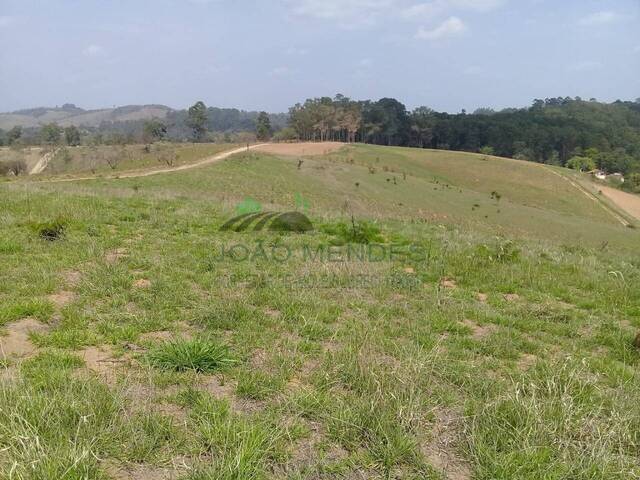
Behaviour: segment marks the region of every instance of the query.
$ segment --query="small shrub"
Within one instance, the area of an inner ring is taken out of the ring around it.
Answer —
[[[480,245],[477,249],[476,258],[492,262],[503,263],[512,263],[516,261],[520,258],[521,252],[519,248],[511,241],[504,242],[493,245]]]
[[[9,161],[0,162],[0,175],[4,176],[9,175],[17,176],[26,173],[27,169],[26,162],[22,160],[13,160]]]
[[[45,222],[33,225],[33,228],[37,233],[40,238],[47,241],[55,241],[63,238],[66,230],[66,222],[59,218],[49,222]]]
[[[349,224],[342,222],[330,225],[326,225],[322,227],[322,231],[335,237],[332,242],[334,245],[341,245],[350,243],[357,244],[366,244],[382,242],[383,238],[380,230],[378,226],[370,222],[364,221],[353,221]]]
[[[197,338],[189,340],[181,339],[159,345],[151,350],[148,354],[148,361],[154,366],[161,369],[180,371],[193,370],[204,373],[212,372],[233,364],[235,362],[231,357],[227,347],[209,339],[204,339]]]

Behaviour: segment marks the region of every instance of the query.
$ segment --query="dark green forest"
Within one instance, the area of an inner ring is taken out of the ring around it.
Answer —
[[[354,141],[384,145],[469,151],[565,166],[588,165],[589,161],[569,163],[573,159],[590,159],[595,166],[609,172],[640,173],[640,98],[634,102],[617,101],[609,104],[575,98],[552,98],[534,100],[531,107],[498,111],[485,108],[469,113],[464,111],[458,114],[440,113],[426,107],[420,107],[409,112],[401,102],[391,98],[384,98],[377,101],[354,101],[340,95],[332,99],[327,97],[307,100],[290,108],[290,130],[286,135],[305,140],[323,140]]]

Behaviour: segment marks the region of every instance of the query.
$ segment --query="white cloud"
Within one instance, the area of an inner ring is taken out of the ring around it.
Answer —
[[[308,55],[309,51],[307,49],[295,47],[288,47],[285,52],[287,55],[296,56],[304,56]]]
[[[435,1],[433,2],[417,4],[404,9],[400,13],[401,17],[407,20],[412,20],[416,19],[420,20],[425,19],[429,19],[441,13],[444,9],[444,2],[440,1]]]
[[[465,32],[467,28],[463,21],[456,17],[449,17],[437,27],[431,30],[428,30],[421,26],[415,36],[418,39],[436,40],[447,37],[458,35]]]
[[[424,1],[414,0],[412,5],[411,0],[282,0],[289,8],[290,14],[296,17],[303,17],[332,22],[344,28],[352,28],[371,27],[393,18],[402,20],[419,22],[445,18],[457,12],[484,12],[496,9],[505,4],[509,0],[432,0]],[[447,24],[447,28],[458,28],[461,22],[454,21]]]
[[[612,11],[600,11],[588,15],[579,19],[578,24],[584,26],[593,26],[610,24],[627,18],[623,15]]]
[[[0,28],[9,26],[10,25],[15,21],[14,17],[8,16],[0,16]]]
[[[484,69],[482,67],[475,65],[470,65],[472,66],[468,66],[463,69],[463,73],[466,75],[473,76],[482,75],[480,74],[484,73]]]
[[[323,20],[336,21],[339,25],[349,28],[371,25],[375,24],[378,18],[383,12],[388,11],[396,4],[396,0],[288,0],[291,10],[294,15],[314,18]]]
[[[419,20],[430,19],[450,11],[455,10],[466,11],[470,10],[475,11],[489,11],[497,8],[505,4],[507,0],[432,0],[432,1],[415,4],[400,11],[400,16],[407,20]]]
[[[570,64],[567,68],[568,71],[575,72],[581,72],[592,71],[600,69],[604,66],[601,62],[593,60],[586,60]]]
[[[105,52],[104,48],[98,45],[93,44],[88,46],[82,51],[83,55],[90,57],[95,57],[103,55]]]
[[[276,77],[282,77],[290,75],[290,74],[294,72],[288,67],[286,66],[282,66],[274,68],[269,72],[269,76]]]
[[[358,62],[358,66],[362,68],[369,68],[373,66],[373,62],[371,59],[367,58],[363,58]]]
[[[483,11],[488,11],[493,10],[502,6],[506,3],[506,0],[448,0],[448,3],[453,7],[461,9]]]

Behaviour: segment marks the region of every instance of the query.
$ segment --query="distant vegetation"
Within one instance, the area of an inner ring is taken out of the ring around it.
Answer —
[[[268,122],[267,136],[286,127],[288,114],[267,114],[263,112],[251,112],[234,109],[208,107],[202,102],[197,102],[187,110],[173,110],[168,107],[156,105],[142,106],[132,106],[100,110],[83,110],[69,103],[59,108],[37,108],[0,115],[0,146],[57,145],[116,145],[148,143],[163,139],[177,142],[194,141],[225,143],[255,142],[258,132],[260,114],[266,115]]]
[[[403,104],[392,98],[384,98],[377,101],[355,101],[339,95],[332,99],[327,97],[310,99],[289,109],[291,133],[296,139],[318,141],[324,140],[353,141],[384,145],[467,151],[571,167],[576,169],[599,168],[607,172],[640,173],[640,98],[634,102],[617,101],[611,104],[568,98],[535,99],[531,108],[507,109],[498,112],[485,108],[472,113],[449,114],[436,112],[427,107],[420,107],[409,112]],[[632,174],[627,186],[640,188],[640,177]]]
[[[633,191],[640,191],[640,100],[605,104],[593,99],[586,101],[576,97],[535,99],[531,107],[498,111],[487,108],[478,109],[473,113],[450,114],[437,112],[427,107],[419,107],[410,111],[396,99],[384,98],[377,101],[354,101],[342,95],[333,98],[325,97],[311,99],[291,107],[288,114],[274,114],[208,107],[202,102],[197,102],[187,110],[162,110],[162,118],[153,117],[136,120],[104,121],[97,126],[60,125],[53,120],[36,127],[15,126],[7,130],[0,130],[0,145],[121,145],[135,143],[152,143],[159,140],[182,142],[246,143],[256,141],[337,141],[476,152],[568,167],[584,171],[598,168],[608,173],[621,172],[627,179],[621,187]],[[17,116],[34,115],[41,119],[51,119],[58,110],[34,109],[11,114]],[[66,105],[60,110],[79,118],[86,118],[87,112],[72,105]],[[133,118],[134,106],[111,110],[111,116],[120,111],[118,118]]]

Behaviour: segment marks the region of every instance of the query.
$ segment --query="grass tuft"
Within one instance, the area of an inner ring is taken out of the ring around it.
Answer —
[[[160,369],[180,371],[194,370],[198,372],[207,373],[219,370],[235,363],[235,360],[231,357],[227,347],[209,339],[195,338],[189,340],[181,339],[159,345],[150,351],[147,358],[152,365]]]
[[[40,238],[47,241],[54,241],[62,239],[64,236],[67,226],[65,221],[59,218],[58,219],[33,225],[33,227],[37,233]]]

